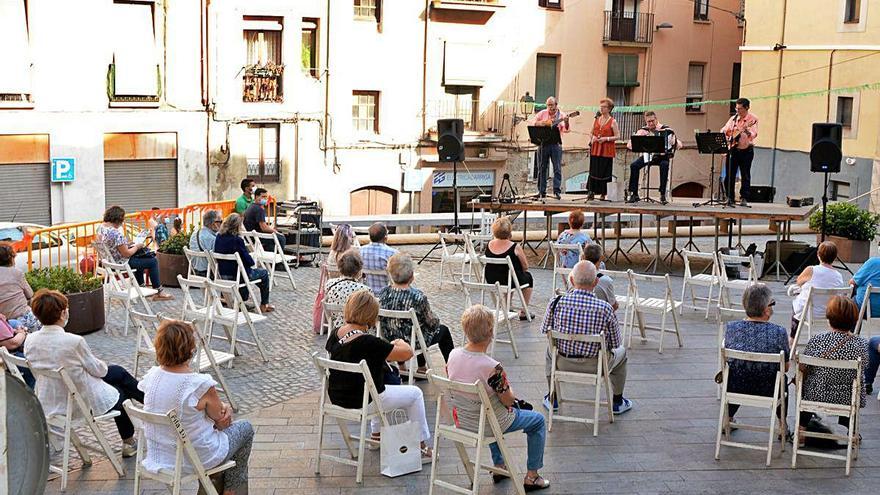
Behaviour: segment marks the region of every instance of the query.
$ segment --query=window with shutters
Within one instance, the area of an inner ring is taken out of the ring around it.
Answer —
[[[477,130],[476,125],[478,121],[479,113],[479,102],[480,88],[472,86],[445,86],[445,95],[438,113],[438,118],[448,118],[463,119],[466,130]]]
[[[25,0],[0,0],[0,108],[27,108],[32,107],[29,50],[29,39]]]
[[[845,0],[844,13],[844,23],[859,23],[860,21],[861,0]]]
[[[703,113],[702,105],[700,105],[704,98],[704,77],[705,65],[701,63],[690,63],[688,73],[686,102],[687,106],[685,107],[686,113]]]
[[[707,21],[709,18],[709,0],[693,0],[694,6],[694,20]]]
[[[854,98],[849,96],[837,96],[836,122],[841,124],[845,128],[851,128],[853,124],[853,116]]]
[[[247,176],[259,183],[266,183],[279,182],[280,176],[279,139],[280,125],[275,123],[248,124],[247,163]]]
[[[550,9],[555,9],[562,10],[562,0],[538,0],[538,6]]]
[[[558,71],[559,65],[559,55],[539,54],[536,59],[536,78],[535,99],[538,104],[543,106],[547,98],[557,95],[557,83],[559,75]]]
[[[352,125],[354,133],[379,133],[379,91],[353,91],[352,114]]]
[[[282,41],[283,25],[281,17],[251,16],[245,16],[243,34],[246,45],[246,65],[243,69],[243,102],[283,102],[283,82]]]
[[[152,0],[116,0],[112,6],[113,18],[112,25],[115,29],[113,59],[108,69],[108,95],[111,107],[126,106],[158,106],[161,89],[161,76],[157,55],[155,33],[155,7]]]
[[[302,18],[302,48],[301,59],[303,72],[309,74],[313,77],[318,78],[318,56],[317,52],[318,46],[318,19],[306,18]]]
[[[736,106],[735,101],[740,97],[741,71],[741,63],[735,61],[732,68],[731,86],[729,111],[730,115],[734,115]]]
[[[608,96],[614,101],[616,106],[620,106],[631,105],[634,88],[639,86],[638,76],[639,56],[636,54],[615,54],[613,53],[608,55],[606,82]]]
[[[381,0],[353,0],[354,12],[354,16],[355,20],[372,21],[377,23],[380,22],[381,10]]]

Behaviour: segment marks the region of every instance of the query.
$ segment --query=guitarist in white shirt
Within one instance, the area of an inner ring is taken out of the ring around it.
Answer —
[[[727,192],[729,206],[735,203],[735,185],[738,169],[741,178],[740,197],[740,205],[747,206],[750,192],[750,174],[754,153],[753,145],[758,133],[758,118],[749,112],[750,102],[747,98],[738,98],[736,102],[736,114],[730,118],[721,130],[728,139],[729,152],[727,162],[725,187]]]

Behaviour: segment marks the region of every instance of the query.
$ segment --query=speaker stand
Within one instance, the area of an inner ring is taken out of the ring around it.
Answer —
[[[445,233],[461,234],[461,229],[459,223],[459,193],[457,185],[457,161],[453,161],[453,198],[454,202],[453,207],[453,225],[451,229]],[[438,238],[438,240],[433,247],[419,260],[417,264],[420,264],[428,258],[436,250],[442,246]]]

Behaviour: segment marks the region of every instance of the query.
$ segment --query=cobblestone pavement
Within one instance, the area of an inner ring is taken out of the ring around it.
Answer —
[[[844,477],[842,464],[827,460],[799,459],[799,470],[790,470],[790,449],[781,457],[776,456],[771,467],[765,469],[761,453],[725,448],[720,463],[713,459],[715,429],[718,413],[713,377],[716,371],[716,324],[686,311],[680,322],[686,345],[679,350],[668,337],[663,354],[658,354],[655,343],[635,343],[630,354],[626,395],[634,400],[637,408],[611,424],[603,420],[598,437],[593,437],[580,425],[558,422],[548,436],[543,473],[555,484],[550,493],[636,492],[641,493],[682,492],[858,492],[874,490],[880,457],[876,444],[880,430],[875,424],[878,406],[873,400],[863,412],[862,432],[865,442],[851,477]],[[290,291],[284,279],[271,295],[277,310],[258,329],[268,349],[269,363],[261,362],[254,350],[248,348],[232,369],[223,371],[242,407],[237,416],[249,418],[258,428],[251,464],[251,494],[342,493],[357,488],[357,493],[426,493],[428,471],[391,480],[378,474],[379,453],[367,453],[364,485],[356,487],[353,468],[325,461],[319,478],[313,472],[318,378],[310,361],[310,353],[323,347],[323,339],[312,335],[311,312],[318,276],[317,268],[302,268],[293,272],[299,289]],[[521,353],[517,360],[506,346],[500,346],[495,356],[504,363],[517,395],[539,406],[547,385],[543,375],[545,340],[537,331],[549,297],[552,271],[533,268],[536,288],[531,307],[539,317],[533,323],[514,322]],[[416,284],[424,290],[441,321],[449,325],[457,342],[462,340],[458,321],[464,305],[462,293],[450,287],[437,290],[438,262],[427,262],[417,267]],[[119,480],[106,461],[71,474],[67,493],[132,493],[133,460],[126,460],[128,475]],[[113,308],[108,316],[108,332],[100,331],[86,337],[98,356],[130,368],[133,362],[134,336],[122,336],[121,309]],[[790,302],[781,283],[769,282],[778,302],[774,321],[787,327],[790,316]],[[461,483],[465,477],[456,456],[444,456],[440,471]],[[484,474],[482,493],[512,493],[508,484],[493,485]],[[156,310],[179,315],[181,299],[154,305]],[[522,434],[511,441],[522,469],[526,449]],[[325,444],[336,450],[343,446],[335,426],[325,436]],[[419,384],[426,393],[429,423],[433,424],[435,409],[430,386]],[[408,246],[403,249],[415,255],[425,253],[429,246]],[[673,276],[673,293],[681,294],[681,276]],[[737,418],[755,420],[760,414],[744,411]],[[59,493],[59,482],[52,480],[46,493]],[[701,250],[711,249],[711,239],[698,239]],[[118,436],[110,426],[107,436],[118,443]],[[735,433],[742,438],[759,439],[750,433]],[[636,268],[645,267],[647,259],[639,257]]]

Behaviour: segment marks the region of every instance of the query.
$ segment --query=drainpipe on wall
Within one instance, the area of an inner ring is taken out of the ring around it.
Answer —
[[[295,112],[294,131],[294,135],[295,141],[294,146],[294,167],[293,190],[293,195],[295,200],[299,198],[298,184],[299,174],[298,166],[299,164],[299,112]]]
[[[777,77],[776,100],[776,106],[774,126],[774,133],[771,163],[771,187],[775,187],[775,175],[778,139],[778,132],[780,108],[780,101],[783,61],[785,45],[785,32],[787,12],[787,0],[783,0],[782,15],[781,40],[774,48],[779,54]]]
[[[324,127],[323,140],[324,161],[326,165],[328,146],[329,122],[330,70],[330,19],[331,15],[330,0],[326,0],[326,6],[325,37],[326,41],[325,54],[325,87],[324,110],[324,120],[323,125]]]
[[[424,23],[423,48],[422,101],[422,107],[421,132],[420,139],[425,137],[427,129],[426,112],[426,91],[427,83],[426,79],[427,75],[427,56],[428,34],[429,11],[430,5],[430,0],[425,0]]]
[[[829,60],[828,77],[827,84],[826,105],[826,122],[831,122],[830,117],[830,109],[831,95],[830,91],[832,86],[832,76],[834,56],[837,50],[838,49],[834,49],[830,51]]]
[[[205,149],[205,173],[206,201],[211,201],[210,180],[210,125],[211,117],[209,105],[208,74],[208,32],[207,11],[210,0],[200,0],[200,70],[201,102],[204,108],[206,120]]]

